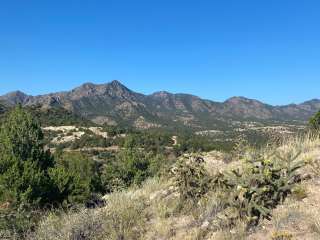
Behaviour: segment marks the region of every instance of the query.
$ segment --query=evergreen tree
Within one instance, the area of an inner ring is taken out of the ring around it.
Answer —
[[[28,112],[24,111],[21,106],[17,106],[6,118],[0,129],[0,202],[8,202],[14,206],[24,205],[33,206],[42,206],[50,201],[52,188],[48,173],[48,169],[54,166],[54,161],[49,151],[44,151],[43,136],[41,128]]]

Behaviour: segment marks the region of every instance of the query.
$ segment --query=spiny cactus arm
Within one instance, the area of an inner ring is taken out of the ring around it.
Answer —
[[[270,216],[271,212],[271,210],[263,206],[256,203],[253,203],[254,208],[258,210],[262,216],[266,217]]]

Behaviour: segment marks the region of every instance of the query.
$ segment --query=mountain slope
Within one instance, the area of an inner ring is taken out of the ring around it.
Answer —
[[[97,123],[107,123],[112,124],[121,123],[135,125],[138,120],[140,125],[144,123],[148,126],[175,126],[182,125],[197,129],[201,129],[216,128],[223,125],[229,125],[228,120],[265,122],[266,121],[283,121],[287,122],[296,121],[302,122],[307,120],[311,116],[320,109],[320,100],[316,99],[311,100],[298,105],[272,106],[255,100],[242,97],[233,97],[221,103],[203,99],[189,94],[174,94],[162,91],[147,95],[134,92],[115,80],[109,83],[99,85],[90,83],[86,83],[70,91],[54,93],[38,96],[30,96],[18,91],[1,96],[0,100],[5,102],[10,105],[21,104],[25,106],[32,106],[39,105],[43,108],[61,107],[78,115],[80,115]]]

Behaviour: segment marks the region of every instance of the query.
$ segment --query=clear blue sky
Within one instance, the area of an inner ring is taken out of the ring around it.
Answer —
[[[162,90],[191,93],[209,99],[220,101],[232,96],[244,96],[261,100],[273,104],[297,103],[314,98],[320,98],[320,0],[314,0],[133,0],[2,0],[0,4],[0,94],[18,89],[30,94],[37,94],[70,89],[85,82],[102,83],[117,79],[133,90],[145,93]]]

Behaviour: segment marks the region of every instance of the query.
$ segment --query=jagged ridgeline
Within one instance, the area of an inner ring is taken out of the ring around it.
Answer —
[[[38,96],[30,96],[18,91],[10,93],[0,97],[1,101],[9,106],[20,104],[24,106],[41,106],[41,108],[49,109],[53,108],[64,109],[74,114],[99,124],[124,124],[140,128],[169,127],[173,128],[180,127],[185,127],[197,130],[219,129],[224,130],[231,127],[235,124],[241,122],[278,123],[303,124],[314,114],[320,109],[320,100],[315,99],[298,105],[294,104],[283,106],[272,106],[255,100],[242,97],[233,97],[224,102],[218,102],[202,99],[196,96],[188,94],[174,94],[162,91],[154,93],[150,95],[146,95],[135,92],[127,88],[118,81],[112,81],[111,83],[103,84],[97,84],[87,83],[70,91],[54,93]]]

